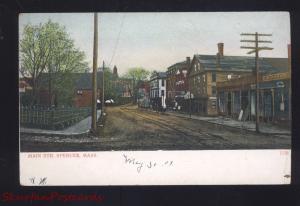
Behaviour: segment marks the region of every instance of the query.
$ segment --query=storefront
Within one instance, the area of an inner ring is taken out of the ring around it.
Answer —
[[[259,83],[259,116],[262,121],[285,121],[290,120],[289,108],[290,106],[289,96],[290,94],[289,89],[290,79],[287,73],[280,73],[281,75],[274,74],[262,76]],[[255,79],[250,75],[247,80],[251,79],[246,85],[242,78],[220,83],[217,88],[218,90],[218,113],[221,115],[229,116],[233,118],[238,118],[242,110],[244,120],[255,120],[256,110],[256,90]]]

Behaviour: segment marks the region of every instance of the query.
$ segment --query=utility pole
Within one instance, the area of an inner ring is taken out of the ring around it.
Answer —
[[[104,72],[105,64],[103,60],[102,76],[102,109],[101,113],[103,117],[104,111],[105,103],[104,100],[105,102],[104,95],[104,74],[105,70]]]
[[[191,91],[190,84],[188,84],[189,100],[189,116],[191,119]]]
[[[189,116],[191,119],[191,90],[189,93]]]
[[[272,34],[260,34],[256,32],[254,33],[242,33],[241,36],[253,36],[256,38],[253,40],[240,40],[240,42],[254,43],[256,45],[252,46],[241,46],[241,49],[252,49],[246,54],[250,54],[255,53],[255,64],[256,82],[255,80],[256,88],[256,107],[255,111],[256,119],[256,132],[259,133],[259,51],[266,50],[271,50],[274,48],[264,46],[260,47],[259,48],[259,43],[272,43],[272,41],[260,40],[259,41],[259,37],[264,36],[272,36]]]
[[[94,35],[93,54],[93,66],[92,85],[93,88],[92,93],[92,118],[91,131],[94,133],[96,133],[97,128],[96,124],[97,118],[97,95],[97,66],[98,48],[98,17],[97,13],[94,13]]]

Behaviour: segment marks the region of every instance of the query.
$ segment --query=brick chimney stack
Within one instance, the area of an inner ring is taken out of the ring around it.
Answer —
[[[216,63],[217,67],[220,67],[220,59],[223,57],[224,53],[224,43],[219,43],[217,44],[218,48],[218,53],[216,55]]]
[[[224,55],[224,43],[219,43],[217,44],[218,46],[218,53],[220,57],[223,57]]]

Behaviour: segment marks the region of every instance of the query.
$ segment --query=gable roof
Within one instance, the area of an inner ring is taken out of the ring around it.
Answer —
[[[88,73],[88,72],[86,73],[72,73],[70,74],[73,79],[75,85],[75,89],[92,89],[92,73]],[[40,77],[40,84],[41,88],[48,88],[49,80],[49,73],[42,73]],[[98,88],[102,88],[102,72],[97,72],[97,86]]]
[[[167,76],[166,72],[155,72],[155,73],[151,75],[150,80],[151,81],[157,79],[166,78]]]
[[[92,73],[76,73],[77,77],[75,81],[75,88],[78,89],[92,89]],[[97,72],[97,88],[102,88],[102,72]]]
[[[217,65],[217,56],[215,55],[200,55],[196,54],[198,55],[194,55],[194,58],[198,60],[205,70],[209,70],[230,71],[240,71],[251,72],[255,67],[255,59],[254,57],[242,56],[226,56],[220,57],[220,65]],[[278,72],[287,71],[288,67],[288,63],[287,58],[259,58],[259,69],[261,73],[274,73]],[[272,64],[270,63],[273,62]]]
[[[185,60],[186,61],[178,62],[172,65],[167,68],[168,70],[173,68],[176,67],[186,67],[187,65],[187,61]]]
[[[289,62],[288,58],[263,58],[264,60],[265,61],[271,65],[272,67],[277,68],[282,72],[288,71]]]

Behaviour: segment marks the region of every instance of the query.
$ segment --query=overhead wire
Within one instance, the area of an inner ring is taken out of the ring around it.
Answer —
[[[116,52],[119,42],[121,33],[124,23],[125,18],[125,14],[124,12],[122,19],[121,25],[120,26],[120,30],[119,30],[115,46],[114,47],[111,59],[109,63],[109,66],[107,67],[111,67],[111,64],[115,56]]]

